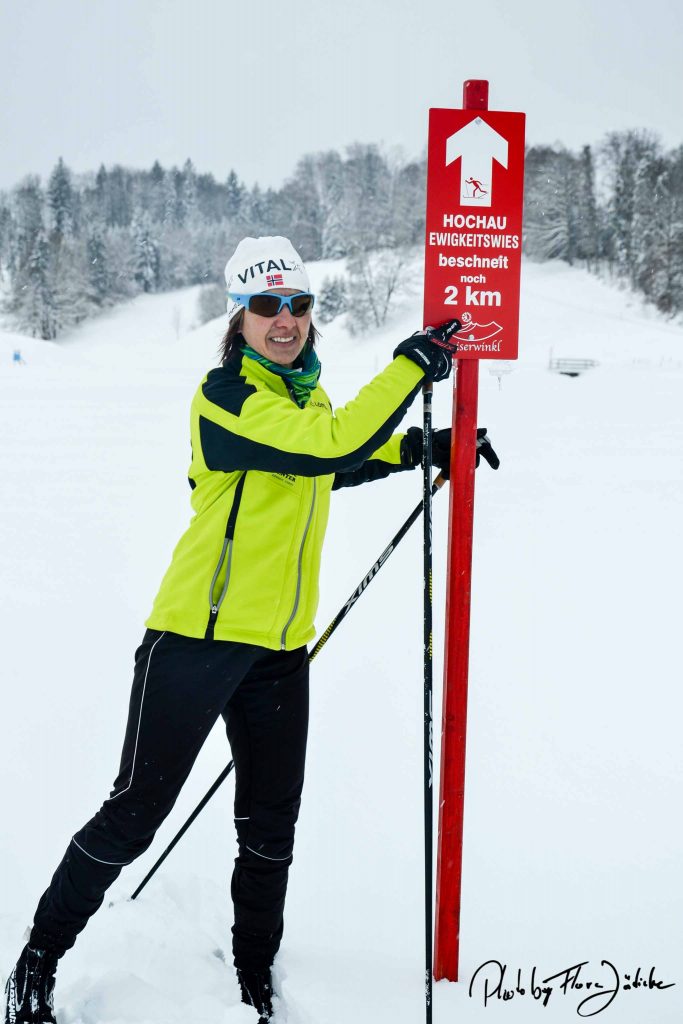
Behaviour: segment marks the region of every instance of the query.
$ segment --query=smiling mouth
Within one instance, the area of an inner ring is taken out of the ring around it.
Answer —
[[[267,340],[275,344],[284,345],[291,344],[296,340],[294,336],[279,336],[275,337],[272,337]]]

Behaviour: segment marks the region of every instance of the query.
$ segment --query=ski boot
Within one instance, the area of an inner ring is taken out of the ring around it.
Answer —
[[[8,979],[5,990],[6,999],[5,1024],[57,1024],[54,1012],[54,996],[55,976],[58,960],[56,956],[46,951],[33,949],[26,945]]]
[[[271,973],[269,969],[257,971],[247,971],[237,968],[237,976],[242,996],[242,1002],[255,1008],[259,1014],[259,1024],[267,1024],[273,1020],[272,994],[273,994]]]

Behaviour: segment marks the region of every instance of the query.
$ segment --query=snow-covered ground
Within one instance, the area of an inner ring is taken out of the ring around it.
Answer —
[[[587,960],[582,979],[612,985],[607,959],[624,975],[640,967],[674,988],[620,991],[601,1019],[627,1024],[673,1024],[683,1019],[683,940],[680,597],[683,476],[683,332],[595,278],[562,265],[524,266],[520,360],[501,383],[482,362],[479,422],[488,427],[504,463],[498,473],[478,470],[461,947],[461,983],[435,986],[437,1023],[572,1021],[584,992],[554,990],[545,1009],[528,992],[532,967],[540,979]],[[72,834],[106,797],[118,765],[135,649],[162,573],[190,514],[188,405],[198,382],[215,360],[223,322],[194,328],[196,289],[141,298],[83,326],[57,345],[0,333],[0,514],[2,662],[0,981],[13,965],[38,898]],[[280,1024],[413,1024],[423,1018],[421,530],[416,526],[315,663],[308,771],[287,906],[285,938],[277,966]],[[152,849],[122,875],[58,972],[57,1001],[59,1024],[249,1024],[255,1013],[240,1004],[230,962],[231,780],[223,787],[136,903],[129,895],[229,758],[225,736],[217,727]],[[326,548],[318,626],[324,628],[420,497],[419,472],[335,495]],[[420,324],[420,300],[415,294],[385,331],[351,340],[338,322],[325,328],[320,345],[324,384],[339,405],[389,359],[394,344]],[[467,993],[475,968],[492,958],[507,964],[511,989],[521,968],[526,994],[484,1005],[482,979]],[[447,498],[435,498],[436,684],[440,689]],[[601,365],[576,380],[554,375],[545,368],[552,354],[596,358]],[[435,393],[435,424],[450,422],[451,387],[441,383]],[[406,422],[420,423],[419,400]],[[313,267],[314,281],[333,268]],[[18,346],[26,365],[11,363]]]

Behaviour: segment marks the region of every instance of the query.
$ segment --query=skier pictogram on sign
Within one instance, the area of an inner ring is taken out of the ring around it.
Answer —
[[[471,195],[468,195],[467,198],[477,198],[477,190],[483,196],[488,194],[487,190],[484,190],[481,182],[474,178],[466,178],[466,184],[473,186]]]
[[[492,181],[492,164],[494,159],[506,169],[508,165],[508,142],[481,117],[477,117],[447,139],[446,144],[446,166],[461,158],[461,174],[460,203],[464,206],[491,206],[492,198],[492,188],[485,191],[481,187],[482,181]]]

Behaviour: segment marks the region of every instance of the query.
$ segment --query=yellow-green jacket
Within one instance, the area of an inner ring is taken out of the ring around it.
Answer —
[[[421,386],[423,371],[405,356],[399,356],[342,408],[333,411],[325,391],[318,385],[304,408],[297,406],[282,378],[240,352],[226,364],[207,373],[191,404],[192,461],[189,474],[195,516],[177,545],[146,626],[192,637],[237,641],[275,649],[294,650],[313,639],[321,553],[328,516],[331,489],[377,479],[401,469],[400,443],[404,434],[392,434]]]

